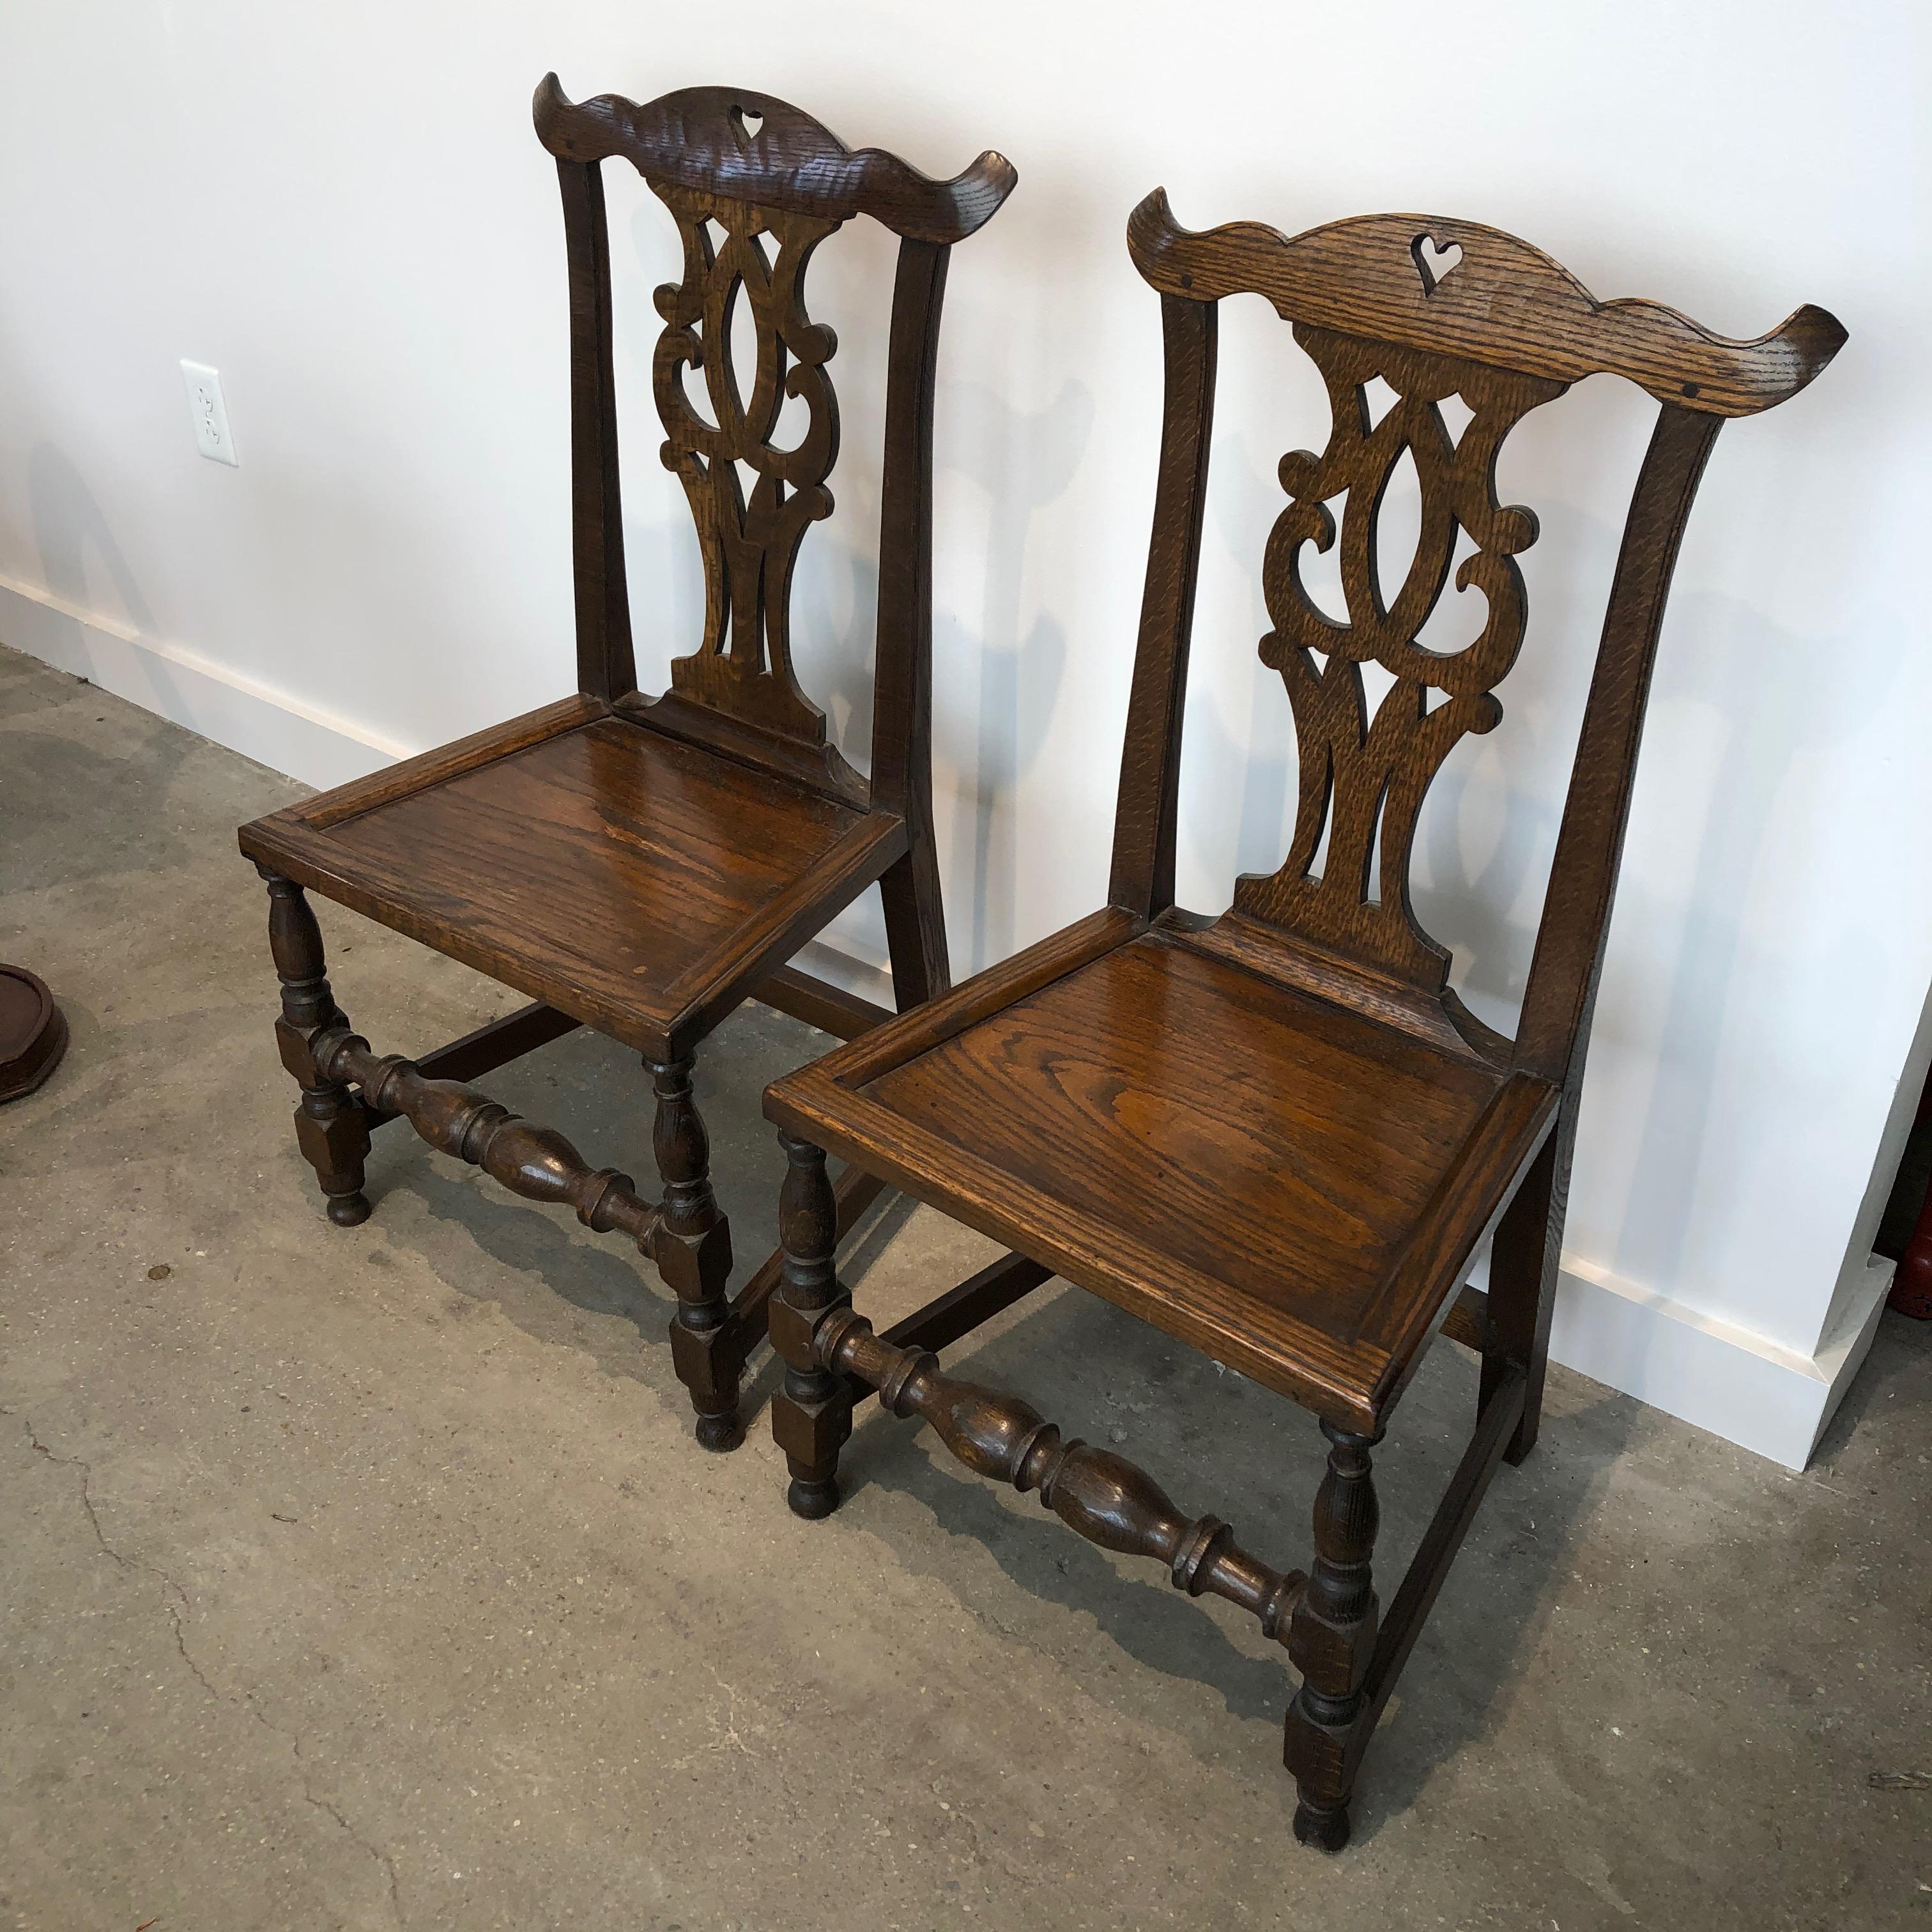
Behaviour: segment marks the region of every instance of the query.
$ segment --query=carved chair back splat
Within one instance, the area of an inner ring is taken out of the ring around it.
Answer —
[[[1339,1850],[1366,1744],[1496,1467],[1535,1443],[1583,1058],[1666,590],[1694,491],[1721,422],[1781,403],[1826,366],[1844,332],[1810,307],[1755,342],[1727,342],[1655,304],[1597,302],[1549,257],[1490,228],[1412,214],[1342,221],[1292,238],[1257,224],[1183,231],[1157,191],[1130,218],[1130,250],[1163,305],[1166,381],[1161,463],[1120,780],[1108,906],[941,998],[773,1084],[765,1108],[785,1138],[784,1277],[771,1330],[788,1372],[773,1415],[800,1515],[829,1514],[856,1400],[926,1420],[968,1467],[1030,1491],[1082,1537],[1166,1564],[1177,1588],[1218,1594],[1251,1611],[1301,1672],[1284,1737],[1300,1839]],[[1528,615],[1518,557],[1536,538],[1534,515],[1497,500],[1496,454],[1516,423],[1597,371],[1635,381],[1663,405],[1628,511],[1520,1024],[1513,1040],[1480,1024],[1447,989],[1448,956],[1418,925],[1407,884],[1416,821],[1430,782],[1460,737],[1493,730]],[[1270,628],[1260,655],[1285,680],[1298,740],[1299,806],[1284,863],[1236,882],[1232,910],[1208,920],[1174,903],[1181,725],[1214,399],[1216,304],[1248,292],[1270,301],[1322,374],[1333,418],[1325,448],[1282,459],[1282,508],[1261,560]],[[1072,1442],[1016,1397],[945,1375],[933,1353],[1058,1273],[1313,1410],[1329,1445],[1306,1572],[1262,1564],[1213,1516],[1190,1518],[1125,1458]],[[854,1310],[834,1265],[838,1232],[827,1149],[1007,1244],[1010,1255],[880,1336]],[[1476,1430],[1386,1618],[1373,1588],[1374,1448],[1413,1370],[1438,1332],[1475,1349],[1483,1364]],[[1400,584],[1380,578],[1375,525],[1391,471],[1406,452],[1421,486],[1421,537]],[[1474,608],[1462,648],[1438,652],[1417,640],[1448,586],[1460,537],[1473,546],[1453,574]],[[1322,611],[1301,574],[1307,546],[1338,548],[1346,618]],[[1492,1243],[1487,1294],[1461,1286],[1483,1242]],[[1362,668],[1373,662],[1393,680],[1371,716]],[[1397,399],[1378,420],[1366,386],[1380,376]],[[1439,406],[1454,394],[1471,413],[1452,436]]]
[[[760,93],[695,87],[641,105],[609,95],[573,104],[551,74],[536,89],[536,129],[557,164],[564,210],[569,298],[577,696],[242,828],[241,845],[269,882],[272,945],[283,989],[281,1058],[302,1088],[297,1138],[340,1226],[368,1217],[363,1164],[374,1129],[404,1118],[433,1146],[481,1166],[516,1193],[572,1204],[587,1226],[630,1235],[678,1296],[670,1340],[706,1447],[734,1447],[742,1370],[764,1334],[778,1256],[729,1298],[732,1252],[692,1081],[697,1046],[752,995],[850,1039],[886,1014],[784,962],[861,891],[879,885],[902,1010],[950,984],[930,800],[932,428],[938,332],[950,250],[994,214],[1015,183],[1012,166],[989,152],[953,180],[932,180],[882,150],[852,151],[799,110]],[[827,368],[836,339],[806,310],[804,277],[815,248],[860,214],[899,236],[886,382],[874,742],[868,782],[842,758],[792,672],[788,606],[793,567],[806,528],[830,513],[838,422]],[[638,692],[622,532],[609,245],[601,164],[628,160],[669,208],[683,242],[682,278],[659,290],[653,380],[666,464],[686,487],[705,570],[704,627],[656,699]],[[414,1061],[374,1054],[333,1001],[308,891],[318,891],[520,989],[535,1004]],[[658,1200],[464,1083],[584,1023],[639,1050],[654,1079]],[[881,1184],[855,1171],[838,1187],[842,1222],[862,1213]],[[734,365],[731,319],[742,303],[754,324],[752,367]],[[786,400],[802,405],[802,432],[778,440]],[[709,413],[693,404],[686,380],[702,382]]]

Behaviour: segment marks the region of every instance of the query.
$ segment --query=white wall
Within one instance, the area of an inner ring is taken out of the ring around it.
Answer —
[[[0,638],[73,664],[318,782],[446,739],[560,694],[571,679],[563,252],[554,172],[528,126],[531,86],[551,66],[574,96],[730,80],[792,98],[844,134],[947,173],[994,145],[1020,170],[1010,206],[954,260],[939,411],[937,736],[942,857],[958,965],[982,966],[1091,906],[1101,892],[1158,434],[1158,306],[1126,258],[1125,213],[1157,182],[1190,226],[1255,216],[1288,229],[1390,207],[1488,220],[1547,248],[1601,296],[1654,295],[1725,333],[1755,334],[1808,299],[1839,313],[1852,340],[1813,391],[1721,438],[1678,572],[1601,998],[1576,1169],[1559,1353],[1786,1461],[1802,1462],[1875,1304],[1868,1193],[1932,976],[1932,892],[1924,889],[1932,676],[1917,591],[1928,522],[1923,10],[1903,0],[1820,14],[1790,0],[1170,6],[768,4],[645,10],[614,2],[280,8],[221,0],[68,0],[0,13]],[[1424,822],[1419,905],[1478,1008],[1506,1022],[1520,996],[1600,603],[1650,406],[1599,378],[1526,424],[1504,458],[1504,495],[1538,508],[1544,536],[1526,559],[1534,620],[1497,734],[1459,748]],[[1279,862],[1292,764],[1286,700],[1258,662],[1259,559],[1282,450],[1322,440],[1319,387],[1268,310],[1230,304],[1188,749],[1183,896],[1204,910],[1226,904],[1233,872]],[[836,517],[808,537],[797,596],[805,675],[861,750],[878,506],[877,407],[890,248],[856,228],[820,253],[814,309],[839,328],[846,431]],[[650,285],[675,270],[669,220],[609,169],[632,454],[626,475],[634,601],[646,683],[694,633],[696,553],[650,420]],[[188,356],[221,368],[242,467],[197,458],[176,364]],[[880,959],[876,920],[862,908],[840,944]]]

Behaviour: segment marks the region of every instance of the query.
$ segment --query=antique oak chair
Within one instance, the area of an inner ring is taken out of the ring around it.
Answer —
[[[610,95],[572,105],[550,75],[536,90],[535,122],[561,180],[569,270],[578,695],[244,826],[239,843],[268,883],[271,946],[282,986],[281,1059],[302,1088],[296,1132],[338,1225],[367,1218],[363,1168],[371,1130],[394,1118],[529,1198],[569,1203],[586,1226],[632,1236],[679,1298],[670,1340],[706,1448],[734,1447],[741,1370],[764,1335],[777,1256],[730,1302],[729,1223],[716,1203],[691,1077],[697,1045],[749,996],[849,1038],[887,1015],[785,962],[867,886],[880,886],[898,1003],[909,1008],[950,983],[929,800],[931,440],[937,345],[949,250],[997,212],[1016,180],[1010,164],[989,152],[953,181],[932,181],[881,150],[854,151],[784,101],[741,90],[688,88],[640,106]],[[793,565],[806,526],[830,514],[838,420],[826,368],[836,337],[806,314],[802,278],[818,243],[862,213],[901,236],[889,340],[873,742],[868,782],[843,758],[792,674],[788,606]],[[662,460],[682,482],[696,524],[706,589],[703,635],[656,699],[637,692],[620,510],[608,241],[600,163],[612,155],[630,160],[674,214],[683,243],[683,280],[659,288],[653,389],[665,433]],[[516,988],[538,1002],[413,1062],[374,1054],[334,1004],[306,889],[320,892]],[[654,1078],[659,1202],[614,1169],[592,1170],[568,1143],[460,1084],[582,1024],[640,1052]],[[748,398],[732,361],[732,314],[742,297],[756,327]],[[775,440],[785,398],[802,400],[806,427],[793,447]],[[860,1213],[880,1184],[855,1172],[841,1193],[847,1216]],[[710,419],[688,397],[686,371],[701,372]]]
[[[1291,238],[1256,224],[1184,232],[1156,191],[1130,221],[1132,260],[1162,298],[1166,393],[1157,492],[1106,908],[945,996],[775,1083],[765,1097],[790,1162],[781,1205],[784,1272],[770,1332],[788,1366],[773,1418],[800,1516],[828,1514],[855,1399],[926,1419],[967,1466],[1029,1491],[1089,1540],[1166,1563],[1178,1588],[1218,1594],[1254,1613],[1302,1676],[1285,1726],[1298,1838],[1334,1850],[1346,1843],[1357,1764],[1500,1458],[1520,1462],[1535,1442],[1583,1056],[1665,594],[1694,490],[1721,422],[1782,402],[1822,369],[1844,338],[1832,317],[1809,307],[1756,342],[1729,342],[1653,304],[1597,302],[1546,256],[1485,226],[1400,214],[1344,221]],[[1449,958],[1417,925],[1407,891],[1411,847],[1425,790],[1455,742],[1499,722],[1495,687],[1517,656],[1526,610],[1517,556],[1538,534],[1534,516],[1496,497],[1497,450],[1522,416],[1598,370],[1628,377],[1663,404],[1629,510],[1519,1026],[1512,1040],[1483,1024],[1445,986]],[[1264,662],[1283,676],[1296,724],[1300,788],[1291,850],[1279,872],[1238,880],[1230,912],[1208,920],[1174,904],[1177,768],[1214,390],[1217,302],[1246,292],[1272,302],[1325,378],[1334,416],[1327,450],[1283,460],[1284,508],[1265,547]],[[1022,1400],[946,1376],[932,1353],[1057,1274],[1312,1411],[1329,1444],[1306,1574],[1268,1568],[1212,1515],[1189,1519],[1132,1463],[1062,1436]],[[838,1285],[828,1148],[1000,1241],[1012,1254],[879,1336]],[[1385,1619],[1370,1576],[1377,1514],[1370,1453],[1426,1348],[1442,1332],[1481,1356],[1474,1434]],[[1404,582],[1378,580],[1375,524],[1393,467],[1406,450],[1420,480],[1422,534]],[[1444,588],[1459,530],[1474,543],[1455,581],[1482,595],[1466,649],[1439,655],[1414,641]],[[1325,552],[1339,538],[1346,623],[1316,608],[1300,576],[1303,546]],[[1370,718],[1361,667],[1373,660],[1395,680]],[[1462,1286],[1473,1256],[1493,1236],[1487,1294]],[[1453,440],[1437,405],[1455,394],[1473,414]],[[1379,375],[1399,398],[1374,421],[1365,387]]]

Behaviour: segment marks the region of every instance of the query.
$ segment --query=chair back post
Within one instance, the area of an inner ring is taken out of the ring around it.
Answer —
[[[1569,1090],[1579,1079],[1620,866],[1653,667],[1672,574],[1691,506],[1724,418],[1667,404],[1661,409],[1631,500],[1560,826],[1516,1042],[1516,1064]]]
[[[907,238],[899,248],[890,326],[882,482],[871,785],[873,802],[904,816],[914,838],[931,836],[932,583],[933,425],[938,343],[950,248],[944,243]]]
[[[1179,769],[1191,632],[1202,536],[1216,380],[1218,313],[1215,302],[1180,293],[1162,293],[1165,374],[1162,434],[1154,519],[1118,792],[1109,888],[1110,904],[1151,920],[1174,903]]]
[[[634,689],[636,682],[624,554],[613,356],[612,304],[607,216],[598,162],[557,159],[566,226],[570,308],[573,556],[578,690],[609,703]]]

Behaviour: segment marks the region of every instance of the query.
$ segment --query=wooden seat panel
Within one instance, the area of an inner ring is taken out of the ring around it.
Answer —
[[[1241,1296],[1352,1338],[1418,1216],[1503,1078],[1499,1072],[1432,1053],[1360,1015],[1292,992],[1160,937],[1124,946],[880,1078],[865,1090],[900,1114],[1160,1250]]]
[[[452,772],[428,764],[426,782],[356,810],[355,787],[320,797],[248,830],[260,855],[321,891],[583,1018],[646,1052],[662,1052],[679,1017],[733,968],[792,892],[875,842],[879,856],[853,888],[854,893],[890,860],[895,822],[614,714],[602,714]]]
[[[922,1198],[1029,1252],[1058,1273],[1274,1387],[1358,1424],[1378,1415],[1399,1388],[1456,1285],[1454,1268],[1494,1214],[1554,1111],[1557,1091],[1203,951],[1168,929],[1143,929],[928,1043],[911,1015],[772,1088],[767,1112],[860,1163],[873,1163]]]

